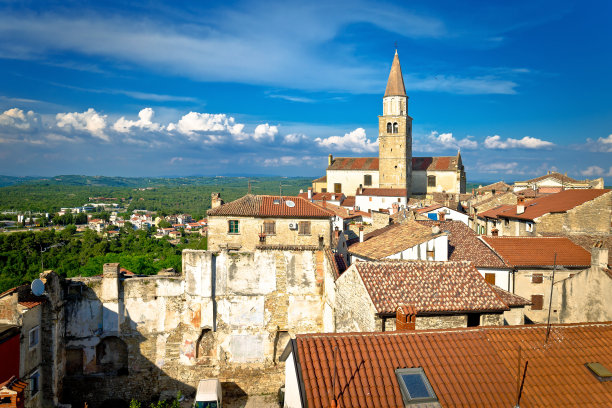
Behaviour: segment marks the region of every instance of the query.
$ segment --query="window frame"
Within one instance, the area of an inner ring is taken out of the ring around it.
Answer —
[[[399,386],[403,401],[405,405],[411,405],[432,402],[437,402],[439,401],[427,376],[422,367],[415,367],[413,368],[399,368],[395,370],[396,378]],[[410,392],[403,379],[402,375],[419,375],[429,395],[428,397],[414,398],[410,396]]]
[[[32,350],[38,346],[40,342],[40,326],[37,325],[29,331],[28,336],[28,342],[29,350]],[[35,334],[35,343],[33,343],[32,338],[33,338],[33,334]]]
[[[436,176],[434,175],[427,175],[427,187],[436,187]],[[433,183],[432,181],[433,179]]]
[[[276,221],[272,220],[264,220],[263,225],[263,233],[267,236],[272,235],[276,235]],[[270,232],[269,226],[271,226],[271,230]]]
[[[387,132],[385,133],[390,134],[392,133],[392,124],[391,122],[387,122]]]
[[[298,235],[304,236],[308,236],[312,235],[311,230],[311,222],[309,221],[298,221]]]
[[[492,272],[485,272],[485,274],[484,278],[486,282],[492,285],[495,285],[496,278],[496,274]]]
[[[342,183],[334,183],[334,192],[335,194],[342,193]]]
[[[533,232],[534,223],[529,221],[525,223],[525,228],[526,232]]]
[[[31,398],[37,395],[40,390],[40,373],[38,369],[32,373],[29,377],[30,396]],[[33,386],[35,383],[36,387]],[[32,382],[35,381],[34,383]]]
[[[240,234],[240,225],[239,220],[231,219],[229,220],[228,221],[228,234],[236,235]],[[232,228],[233,225],[236,228]]]
[[[371,186],[372,184],[372,175],[370,174],[365,174],[364,177],[364,186]]]
[[[543,309],[544,303],[544,296],[540,294],[532,294],[531,297],[531,304],[532,302],[531,310],[534,311],[541,311],[545,309]],[[535,307],[537,303],[534,301],[534,297],[535,298],[541,299],[539,301],[539,307]]]

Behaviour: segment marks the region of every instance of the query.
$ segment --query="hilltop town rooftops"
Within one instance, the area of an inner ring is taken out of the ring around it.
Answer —
[[[520,214],[517,213],[517,206],[511,206],[504,208],[497,212],[496,217],[500,217],[527,220],[533,220],[545,214],[552,213],[561,213],[595,199],[611,191],[610,189],[573,189],[569,190],[565,190],[561,192],[537,198],[525,203],[524,212]]]
[[[287,350],[293,352],[300,389],[308,408],[330,407],[335,396],[338,407],[405,407],[395,370],[419,366],[428,380],[440,405],[444,407],[514,407],[517,400],[517,366],[521,366],[521,377],[529,360],[520,407],[539,407],[612,406],[612,381],[601,381],[585,364],[597,362],[612,370],[612,323],[608,323],[552,324],[547,342],[547,325],[538,325],[426,330],[403,332],[300,334],[290,343]],[[519,344],[521,348],[521,360],[519,360]],[[336,387],[329,386],[335,381]]]
[[[478,238],[478,235],[463,222],[451,220],[445,221],[419,220],[418,223],[424,226],[432,227],[437,224],[440,226],[440,230],[448,234],[448,261],[471,261],[478,268],[498,268],[503,269],[508,267],[500,257]]]
[[[439,209],[445,207],[442,205],[437,203],[421,208],[419,208],[415,209],[416,212],[420,214],[425,213]]]
[[[427,314],[473,312],[499,312],[508,310],[508,306],[502,301],[471,263],[467,262],[398,261],[380,261],[378,262],[356,262],[354,266],[361,277],[365,287],[378,313],[382,315],[395,314],[397,307],[403,304],[414,306],[419,314]]]
[[[588,180],[577,180],[566,175],[556,172],[550,172],[548,174],[531,179],[523,181],[518,181],[514,184],[519,184],[536,183],[545,180],[549,178],[553,178],[558,180],[562,182],[571,183],[583,183],[587,184]]]
[[[441,233],[433,234],[432,229],[421,225],[413,221],[400,224],[393,224],[370,233],[364,241],[355,243],[349,246],[348,251],[352,254],[361,257],[374,260],[380,260],[413,247],[443,234]]]
[[[459,163],[458,156],[443,156],[439,157],[412,157],[412,171],[456,171]],[[333,159],[332,164],[327,167],[327,170],[379,170],[379,158],[375,157],[337,157]]]
[[[507,237],[481,236],[481,239],[489,245],[509,266],[516,267],[535,267],[539,266],[548,267],[555,265],[569,267],[586,267],[590,265],[591,261],[591,256],[589,252],[565,237]]]
[[[284,196],[282,197],[278,196],[256,195],[247,194],[241,198],[207,211],[207,216],[239,216],[285,218],[289,217],[306,218],[329,218],[334,214],[300,197]]]

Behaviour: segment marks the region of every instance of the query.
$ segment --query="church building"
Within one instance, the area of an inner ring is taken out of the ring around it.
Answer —
[[[465,193],[466,179],[460,153],[455,156],[445,157],[412,157],[412,119],[408,114],[408,102],[398,55],[396,50],[383,99],[383,113],[379,118],[379,157],[334,157],[330,153],[325,176],[313,181],[313,192],[325,192],[342,193],[346,196],[354,196],[360,188],[368,190],[374,194],[405,198],[404,203],[412,195],[423,195],[434,192]]]

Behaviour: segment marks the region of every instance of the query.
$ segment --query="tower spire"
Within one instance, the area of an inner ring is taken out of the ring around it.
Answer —
[[[406,93],[398,54],[396,49],[392,65],[387,84],[384,97],[393,96],[406,96]]]

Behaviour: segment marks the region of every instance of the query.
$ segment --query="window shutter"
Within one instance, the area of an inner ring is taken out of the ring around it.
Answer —
[[[542,283],[543,281],[543,275],[540,273],[533,273],[532,276],[532,283]]]
[[[542,310],[543,308],[543,295],[532,295],[531,298],[532,305],[531,310]]]

